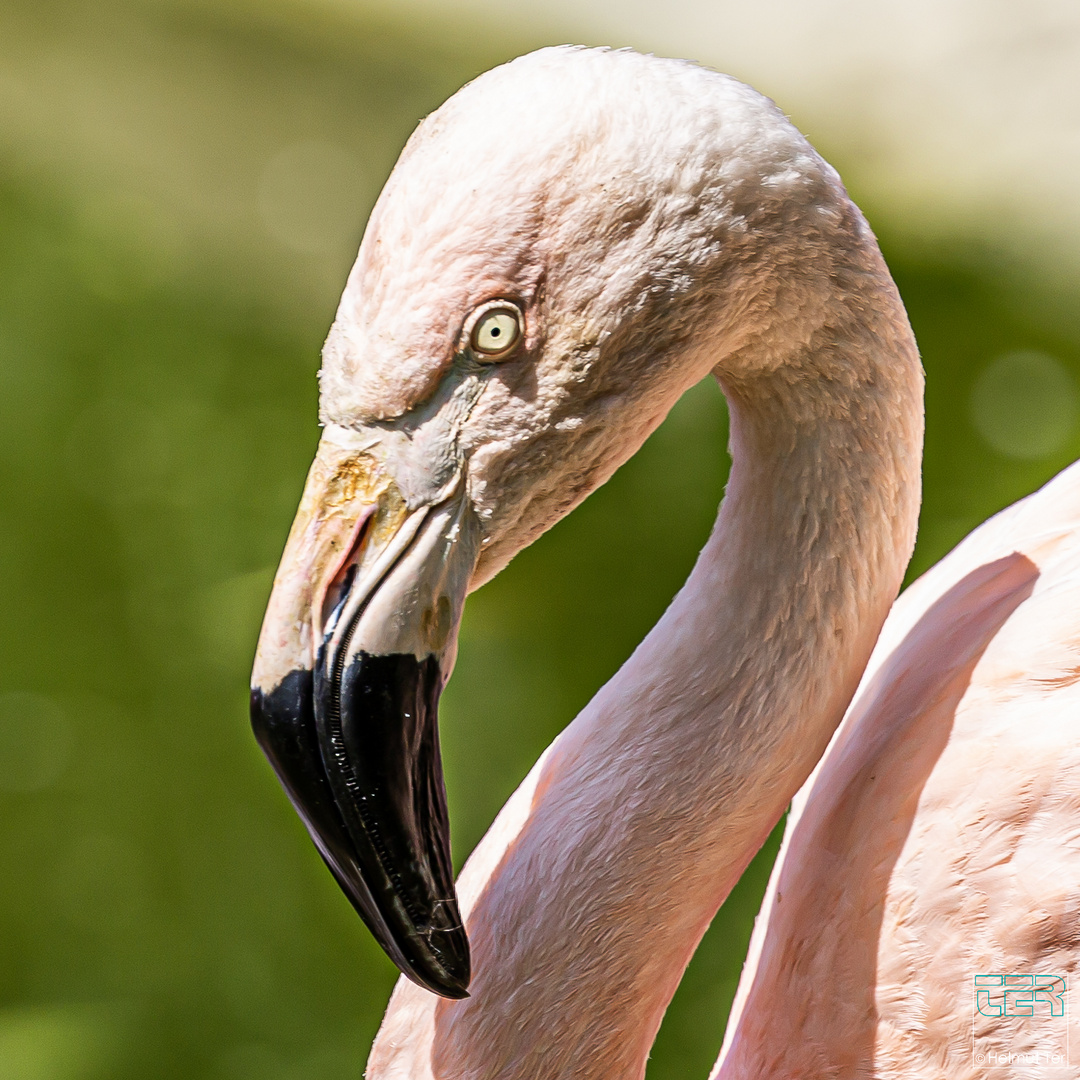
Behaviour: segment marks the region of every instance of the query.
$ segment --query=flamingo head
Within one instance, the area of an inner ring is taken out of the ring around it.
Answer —
[[[846,202],[836,177],[769,101],[736,81],[692,64],[620,51],[557,48],[532,54],[479,77],[423,122],[408,143],[372,214],[322,356],[321,417],[325,429],[269,600],[253,674],[252,715],[256,735],[336,879],[392,959],[409,978],[447,997],[467,995],[469,947],[455,896],[436,720],[437,699],[451,672],[464,597],[600,484],[637,449],[684,390],[721,363],[735,380],[780,362],[774,342],[797,335],[816,295],[828,292],[828,263],[794,266],[817,234],[829,251]]]

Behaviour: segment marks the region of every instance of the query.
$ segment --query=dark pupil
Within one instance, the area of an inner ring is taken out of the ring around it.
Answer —
[[[501,331],[499,327],[497,325],[491,329],[491,336],[496,338],[500,335]]]

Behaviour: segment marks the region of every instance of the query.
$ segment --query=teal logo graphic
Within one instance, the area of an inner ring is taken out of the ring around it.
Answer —
[[[975,975],[973,981],[972,1038],[972,1062],[979,1075],[991,1075],[990,1070],[1006,1069],[1015,1074],[1017,1068],[1026,1069],[1025,1075],[1034,1075],[1032,1069],[1048,1078],[1069,1076],[1071,1019],[1069,1014],[1068,979],[1065,975],[1036,973],[996,973]]]
[[[1042,1015],[1062,1018],[1065,1014],[1066,979],[1062,976],[1049,975],[981,975],[975,977],[976,1010],[984,1016],[1029,1016]]]

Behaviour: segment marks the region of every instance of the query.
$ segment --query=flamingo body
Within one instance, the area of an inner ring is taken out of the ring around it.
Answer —
[[[972,979],[1002,970],[1069,975],[1080,949],[1077,892],[1080,759],[1073,720],[1080,685],[1080,472],[1076,468],[982,528],[894,604],[913,547],[920,495],[923,372],[904,309],[869,227],[832,170],[769,101],[725,75],[630,51],[546,49],[479,77],[419,126],[376,206],[324,352],[321,411],[326,428],[274,588],[253,675],[252,715],[259,739],[338,881],[407,979],[398,984],[368,1064],[369,1080],[636,1080],[683,971],[713,915],[797,792],[787,836],[752,944],[717,1075],[734,1078],[976,1076],[978,1046],[1002,1033],[972,1014]],[[682,591],[628,661],[546,752],[468,861],[454,891],[434,707],[451,668],[464,597],[607,478],[648,436],[682,392],[711,372],[728,397],[733,467],[715,527]],[[509,344],[491,345],[492,311]],[[1012,1051],[1034,1046],[1021,1024]]]
[[[715,1077],[827,1075],[892,1078],[984,1075],[975,1056],[1010,1052],[1030,1057],[1010,1065],[1012,1076],[1045,1076],[1049,1061],[1032,1056],[1040,1049],[1061,1053],[1079,1033],[1071,1018],[1048,1018],[1043,1002],[1033,1017],[984,1017],[975,1010],[974,978],[999,972],[1074,978],[1080,956],[1080,481],[1080,465],[1073,465],[1038,492],[986,522],[901,596],[890,613],[855,700],[820,765],[796,799],[755,932]],[[1051,1074],[1078,1075],[1075,1063]]]

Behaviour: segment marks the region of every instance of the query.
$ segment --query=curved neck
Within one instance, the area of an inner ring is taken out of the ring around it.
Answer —
[[[857,332],[834,323],[814,354],[824,375],[812,379],[796,364],[741,379],[717,371],[730,403],[733,469],[716,526],[685,586],[635,653],[538,763],[470,860],[458,886],[472,944],[475,975],[467,1002],[439,1002],[407,983],[399,984],[369,1065],[368,1077],[640,1077],[667,1003],[708,923],[822,753],[852,695],[910,557],[918,508],[922,426],[921,369],[900,303],[887,277],[876,282],[875,315],[861,314]]]

